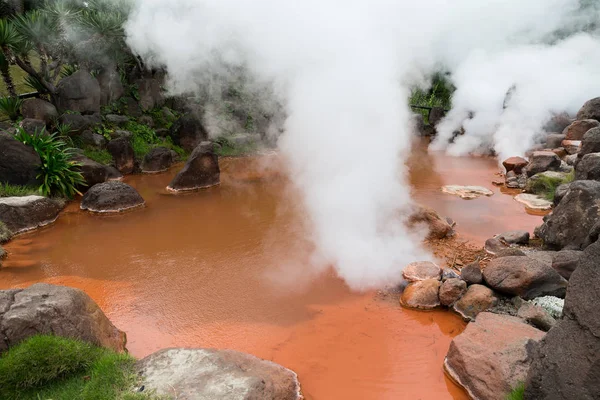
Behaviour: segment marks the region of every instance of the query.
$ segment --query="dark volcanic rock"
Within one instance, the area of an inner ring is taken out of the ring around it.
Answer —
[[[101,149],[105,147],[107,142],[103,136],[88,130],[85,130],[80,136],[82,143],[86,146],[98,149]]]
[[[174,191],[186,191],[218,185],[220,182],[220,172],[218,160],[218,156],[212,151],[212,144],[206,143],[200,144],[191,154],[183,169],[178,173],[168,186],[168,189]]]
[[[27,231],[50,224],[55,221],[64,206],[64,202],[44,197],[32,195],[33,196],[13,197],[0,198],[0,221],[4,222],[8,228],[15,234]]]
[[[521,250],[522,249],[516,248],[514,248],[510,247],[512,248],[507,248],[499,251],[496,255],[498,258],[510,256],[526,256],[526,253]]]
[[[565,135],[565,140],[582,140],[582,139],[586,132],[593,128],[600,126],[600,122],[596,120],[592,119],[587,119],[585,120],[579,120],[575,121],[566,128],[563,132]]]
[[[547,334],[538,347],[528,374],[524,400],[598,400],[600,393],[600,314],[598,310],[598,299],[600,299],[600,242],[596,242],[585,250],[578,267],[572,274],[565,301],[564,316]]]
[[[123,138],[119,138],[110,141],[107,146],[107,149],[111,154],[115,162],[115,166],[121,173],[125,174],[129,174],[133,172],[135,167],[135,154],[133,148],[131,144],[128,139]]]
[[[526,168],[527,176],[531,177],[535,174],[547,171],[559,171],[561,166],[561,160],[554,152],[550,151],[535,151],[531,157],[530,162]]]
[[[156,79],[152,78],[145,78],[137,81],[136,82],[138,88],[139,100],[139,104],[142,110],[146,111],[156,107],[162,106],[164,103],[164,98],[163,96],[160,82]]]
[[[40,185],[36,177],[41,164],[40,156],[30,147],[25,145],[6,132],[0,132],[0,183],[5,183],[24,186]]]
[[[519,296],[525,299],[531,299],[538,297],[547,295],[560,297],[564,297],[567,285],[567,281],[562,277],[552,268],[538,261],[528,257],[505,257],[493,259],[483,270],[483,276],[486,283],[493,289],[508,295]]]
[[[75,161],[82,165],[79,168],[87,185],[86,189],[91,187],[99,183],[102,183],[114,179],[118,179],[123,176],[113,167],[101,164],[82,155],[80,155],[75,157]]]
[[[22,115],[26,119],[32,119],[41,120],[47,125],[53,122],[54,119],[58,118],[58,112],[55,106],[51,103],[41,99],[37,98],[32,98],[24,101],[21,110]]]
[[[551,316],[550,316],[546,310],[539,306],[532,304],[528,302],[523,302],[517,313],[518,317],[523,319],[527,322],[539,329],[546,332],[552,328],[556,324],[556,320]]]
[[[578,154],[578,158],[581,159],[587,154],[600,152],[600,127],[596,127],[589,130],[583,137],[581,144],[581,149]]]
[[[105,68],[99,73],[97,78],[99,83],[101,96],[100,97],[100,102],[102,106],[107,105],[119,99],[123,96],[124,92],[124,88],[120,78],[119,74],[116,69],[110,68]]]
[[[43,120],[31,119],[27,118],[20,121],[19,125],[27,134],[33,135],[37,133],[41,133],[46,132],[47,134],[46,128],[46,124]]]
[[[558,252],[557,252],[553,258],[552,267],[562,276],[566,279],[570,279],[570,277],[577,267],[580,259],[583,253],[582,251],[570,250],[563,250]]]
[[[81,201],[81,209],[101,213],[112,213],[125,211],[144,206],[144,200],[134,188],[120,181],[108,181],[108,182],[97,184],[90,188]]]
[[[39,334],[49,334],[82,340],[100,346],[106,347],[118,352],[125,352],[126,335],[114,327],[95,302],[81,290],[62,286],[57,286],[43,283],[39,283],[24,289],[17,289],[0,291],[0,331],[4,340],[0,340],[0,353],[30,337]]]
[[[547,122],[543,128],[547,132],[561,132],[572,123],[574,119],[570,117],[567,113],[555,114],[548,122]]]
[[[166,171],[174,162],[171,150],[167,148],[163,147],[157,147],[148,152],[145,157],[142,164],[142,172],[151,173]]]
[[[527,245],[529,242],[530,236],[529,232],[525,231],[508,231],[498,235],[498,238],[507,243],[512,244],[522,244]]]
[[[593,180],[600,181],[600,153],[589,153],[582,157],[575,167],[575,180]]]
[[[188,349],[172,348],[159,351],[139,361],[136,366],[146,391],[155,391],[158,396],[170,396],[176,393],[178,400],[215,399],[246,400],[301,400],[300,385],[294,372],[272,362],[259,359],[251,355],[230,350],[202,349]]]
[[[143,111],[140,106],[139,104],[134,98],[130,97],[125,97],[121,99],[121,101],[124,105],[123,110],[127,115],[132,117],[137,118],[143,115]]]
[[[106,121],[111,124],[113,124],[117,126],[124,126],[129,122],[129,118],[127,116],[123,116],[114,114],[109,114],[105,116]]]
[[[577,113],[577,119],[580,120],[592,119],[600,121],[600,97],[598,97],[587,101]]]
[[[100,112],[101,89],[97,80],[87,72],[83,70],[79,70],[71,75],[62,79],[57,86],[57,106],[60,112],[70,111],[79,112],[82,114],[91,114]]]
[[[479,284],[482,282],[483,278],[479,263],[475,262],[470,264],[466,266],[461,269],[461,277],[469,284]]]
[[[65,114],[60,117],[61,124],[69,126],[71,135],[81,134],[85,131],[94,127],[101,124],[102,120],[99,114],[88,115],[74,114]]]
[[[194,114],[186,114],[174,122],[169,132],[169,134],[175,144],[180,146],[187,151],[193,151],[202,142],[208,140],[208,133],[204,126],[202,119]]]
[[[429,120],[429,124],[434,127],[443,119],[446,113],[443,108],[439,107],[434,107],[429,111],[428,120]]]
[[[600,218],[600,205],[597,201],[600,197],[600,181],[576,181],[569,184],[569,188],[551,214],[545,217],[543,225],[536,229],[536,235],[543,240],[546,247],[559,250],[564,249],[580,250],[585,247],[589,233]]]

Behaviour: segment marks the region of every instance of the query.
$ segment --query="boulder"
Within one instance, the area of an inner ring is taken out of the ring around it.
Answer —
[[[553,202],[534,194],[525,193],[521,193],[514,197],[516,201],[522,204],[528,209],[535,211],[548,211],[552,209]]]
[[[126,125],[129,121],[130,119],[126,116],[119,115],[113,114],[109,114],[105,116],[105,118],[106,122],[114,125],[122,127]]]
[[[461,276],[464,281],[469,284],[479,284],[483,282],[483,278],[479,263],[475,262],[467,265],[461,269]]]
[[[561,160],[554,152],[550,151],[535,151],[532,155],[529,163],[526,169],[527,176],[530,177],[538,173],[548,171],[558,171],[561,166]]]
[[[167,189],[175,192],[182,191],[187,191],[210,187],[220,183],[220,172],[218,160],[218,156],[212,151],[212,144],[205,142],[196,147],[190,156],[183,169],[176,175],[167,188]]]
[[[105,68],[98,74],[97,78],[100,88],[100,104],[103,106],[108,105],[113,102],[120,99],[124,94],[124,88],[118,71],[114,68]]]
[[[581,159],[587,154],[600,152],[600,127],[596,127],[589,130],[583,137],[581,144],[581,148],[578,154],[578,158]]]
[[[563,134],[555,133],[551,133],[546,136],[546,147],[550,149],[556,149],[561,147],[561,144],[563,140],[567,137]]]
[[[129,174],[133,172],[135,167],[135,154],[131,143],[127,139],[123,138],[119,138],[110,141],[107,146],[107,150],[108,150],[114,159],[116,168],[123,174]]]
[[[528,179],[525,189],[528,193],[531,193],[539,195],[545,195],[550,189],[554,185],[558,185],[564,182],[568,181],[569,177],[567,173],[554,171],[547,171],[536,174]]]
[[[549,330],[556,324],[556,320],[543,308],[534,304],[528,302],[524,302],[519,308],[517,314],[518,317],[521,318],[533,326],[545,332]]]
[[[0,198],[0,221],[4,222],[7,228],[15,234],[17,234],[31,230],[50,224],[56,220],[64,205],[62,201],[34,195],[29,196]]]
[[[251,355],[230,350],[170,348],[162,350],[139,361],[136,366],[143,385],[147,391],[153,391],[160,396],[175,396],[179,400],[213,399],[248,400],[272,399],[277,400],[302,400],[297,375],[292,371],[270,361],[263,360]]]
[[[123,104],[123,112],[124,112],[129,116],[135,118],[137,118],[143,115],[143,111],[140,106],[139,104],[134,98],[130,97],[124,97],[120,100]]]
[[[552,261],[552,268],[556,270],[561,276],[568,280],[577,267],[580,259],[582,255],[582,251],[570,250],[563,250],[556,253]]]
[[[517,175],[521,174],[526,166],[528,165],[528,161],[521,157],[511,157],[503,161],[503,165],[505,168],[507,173],[513,171]]]
[[[39,155],[30,147],[25,145],[16,139],[9,133],[0,131],[0,183],[4,184],[7,183],[12,185],[31,186],[38,186],[40,183],[36,177],[41,166],[41,161]]]
[[[600,314],[598,310],[598,300],[600,296],[600,270],[598,266],[600,259],[600,242],[596,242],[585,250],[578,267],[572,274],[565,301],[564,316],[549,332],[537,348],[528,374],[524,399],[529,400],[597,400],[600,393]]]
[[[582,157],[576,165],[575,170],[575,180],[593,180],[600,181],[600,152],[598,153],[589,153]]]
[[[439,266],[432,262],[428,261],[419,261],[417,262],[413,262],[409,264],[404,268],[403,273],[403,278],[408,281],[413,282],[422,281],[428,279],[435,279],[439,280],[441,278],[442,270]]]
[[[166,171],[174,162],[171,150],[167,148],[163,147],[157,147],[152,149],[148,152],[144,158],[142,165],[142,172],[147,173],[154,173]]]
[[[489,238],[484,244],[484,249],[488,254],[495,255],[499,253],[499,252],[508,248],[509,246],[501,241],[499,238]]]
[[[600,122],[596,120],[592,119],[586,119],[584,120],[577,120],[564,129],[563,133],[565,136],[565,140],[575,140],[577,141],[582,139],[586,132],[593,128],[600,126]]]
[[[498,238],[503,241],[510,244],[519,244],[528,245],[530,237],[530,233],[526,231],[522,231],[516,230],[518,231],[511,231],[505,232],[499,235],[498,234]]]
[[[580,140],[565,140],[562,142],[562,146],[565,150],[569,156],[565,157],[565,161],[566,161],[568,165],[573,165],[573,161],[577,159],[577,158],[576,154],[581,150],[582,145],[582,141]],[[573,157],[568,157],[570,156],[575,156]]]
[[[107,142],[104,136],[98,134],[88,130],[85,130],[80,136],[82,144],[88,147],[99,149],[105,148]]]
[[[43,132],[47,133],[46,128],[46,123],[42,120],[25,118],[18,124],[25,132],[31,135],[38,133],[43,133]]]
[[[164,103],[164,96],[163,96],[160,82],[156,79],[152,78],[146,78],[135,81],[138,88],[139,100],[139,105],[143,111],[147,111],[156,107],[161,107]]]
[[[582,250],[587,245],[588,235],[600,218],[600,205],[597,200],[600,196],[600,182],[586,180],[584,181],[575,181],[569,184],[569,188],[551,214],[544,217],[544,223],[536,229],[536,236],[542,239],[547,248],[559,250],[563,249]]]
[[[82,198],[80,209],[98,213],[116,213],[130,210],[144,206],[145,202],[136,189],[120,181],[115,180],[93,185]]]
[[[592,119],[600,121],[600,97],[586,101],[577,114],[577,119],[580,120]]]
[[[412,228],[423,226],[428,230],[427,239],[442,239],[454,235],[453,225],[443,218],[434,210],[430,208],[418,205],[413,210],[408,220],[408,226]]]
[[[481,313],[475,322],[470,323],[462,334],[455,337],[451,343],[444,364],[444,370],[452,379],[466,390],[473,399],[504,400],[511,390],[525,380],[531,361],[531,355],[534,345],[543,338],[544,332],[524,323],[521,319],[512,316],[487,313]]]
[[[105,182],[109,180],[118,179],[122,178],[122,176],[117,169],[111,166],[104,165],[90,159],[82,155],[77,155],[74,159],[80,164],[79,168],[87,185],[84,189],[87,189],[97,184]]]
[[[193,114],[186,114],[174,122],[169,131],[169,135],[172,139],[174,144],[180,146],[185,150],[191,152],[203,141],[208,140],[208,133],[200,117]]]
[[[70,130],[70,135],[75,135],[80,134],[87,130],[91,129],[103,123],[99,114],[86,115],[76,114],[71,113],[69,114],[63,114],[60,118],[60,123],[64,125],[68,125]]]
[[[400,298],[400,305],[407,308],[426,310],[430,310],[440,306],[439,291],[441,282],[437,279],[428,279],[411,283],[405,288]]]
[[[466,293],[453,305],[453,310],[463,317],[466,320],[474,320],[480,313],[485,311],[496,305],[499,299],[491,289],[483,285],[474,284],[469,286]]]
[[[30,119],[41,120],[47,125],[51,124],[54,120],[58,118],[59,114],[55,106],[51,103],[47,101],[43,100],[39,98],[31,98],[24,101],[21,109],[21,113],[25,119]]]
[[[458,196],[462,198],[468,200],[477,198],[483,196],[492,196],[494,192],[482,186],[470,186],[450,185],[442,187],[442,192]]]
[[[49,334],[81,340],[119,352],[125,352],[126,335],[112,324],[94,301],[83,291],[75,288],[39,283],[24,289],[0,290],[0,331],[4,340],[0,340],[0,353],[30,337],[39,334]]]
[[[88,71],[80,70],[60,80],[57,87],[56,102],[58,110],[62,113],[66,111],[71,111],[78,112],[82,114],[92,114],[100,112],[101,90],[99,83]]]
[[[461,279],[453,278],[447,280],[442,283],[439,290],[439,295],[440,303],[445,306],[450,306],[460,299],[467,291],[467,283]]]
[[[483,271],[483,276],[486,283],[493,289],[501,293],[514,296],[519,296],[525,299],[531,299],[542,296],[547,295],[563,297],[566,291],[567,281],[562,277],[552,268],[540,262],[529,257],[512,257],[495,258],[487,265]]]

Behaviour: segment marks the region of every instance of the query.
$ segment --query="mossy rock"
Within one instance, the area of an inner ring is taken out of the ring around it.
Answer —
[[[562,184],[573,181],[574,175],[573,173],[569,173],[550,171],[547,171],[536,174],[527,180],[527,184],[525,190],[527,192],[542,196],[548,200],[552,200],[555,194],[556,188]]]
[[[0,221],[0,243],[4,243],[8,241],[12,238],[13,234],[4,223],[5,222]]]

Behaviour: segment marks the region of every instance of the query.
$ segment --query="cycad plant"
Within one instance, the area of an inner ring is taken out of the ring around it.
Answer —
[[[16,121],[20,115],[20,111],[23,101],[19,97],[15,96],[10,96],[6,97],[0,97],[0,110],[9,117],[12,121]]]

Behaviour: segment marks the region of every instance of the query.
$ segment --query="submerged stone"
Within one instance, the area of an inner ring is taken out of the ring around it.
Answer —
[[[209,142],[204,142],[195,148],[182,170],[176,175],[167,188],[167,189],[175,192],[182,191],[189,191],[214,186],[220,184],[220,173],[218,157],[212,150],[212,144]]]
[[[80,209],[100,213],[116,213],[125,211],[144,206],[144,200],[134,188],[120,181],[111,181],[95,185],[89,189],[82,199]]]
[[[464,199],[474,199],[483,196],[493,196],[493,191],[481,186],[468,186],[450,185],[442,187],[442,191],[449,194],[456,195]]]

